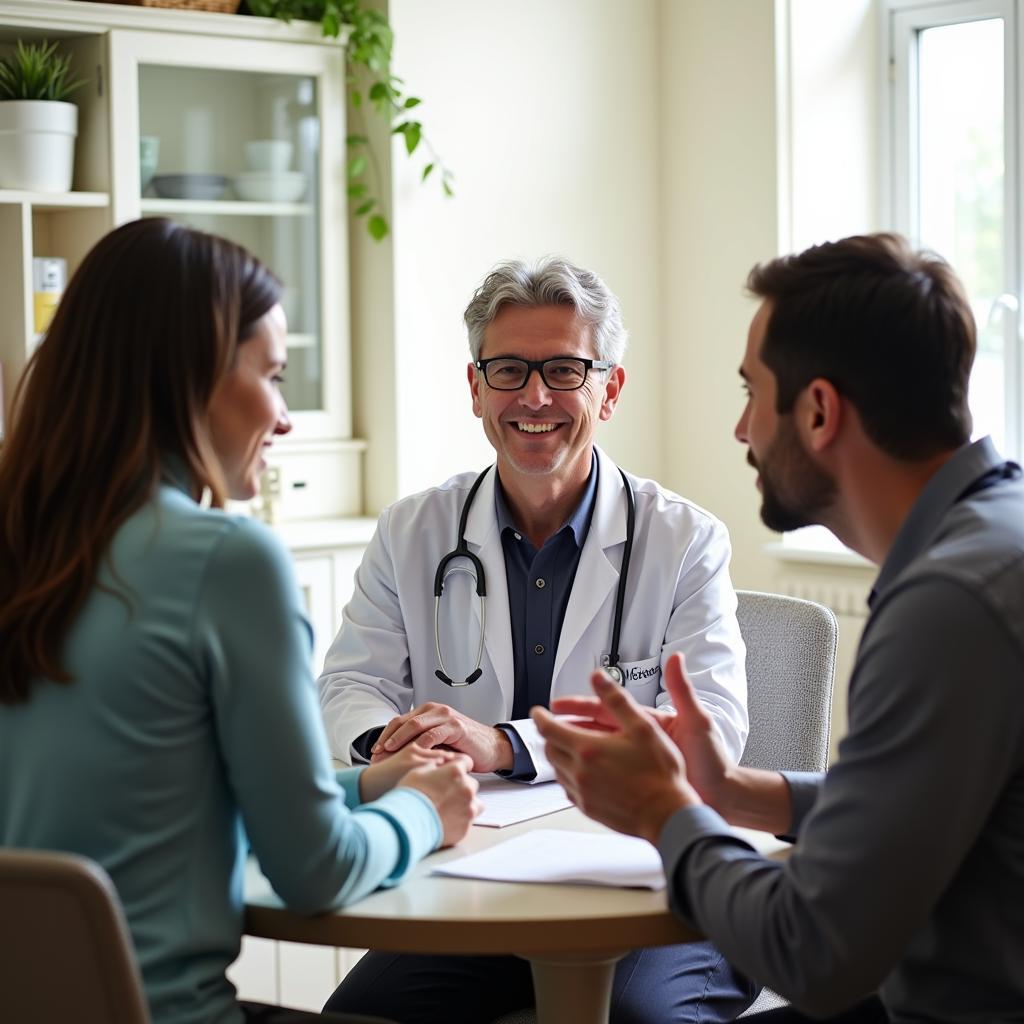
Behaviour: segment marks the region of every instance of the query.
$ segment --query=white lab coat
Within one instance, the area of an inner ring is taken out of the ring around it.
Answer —
[[[351,764],[353,740],[427,700],[444,703],[487,725],[508,722],[513,707],[514,667],[504,554],[495,514],[495,472],[487,474],[474,500],[467,522],[466,541],[486,569],[486,608],[482,676],[468,687],[449,687],[436,677],[433,580],[439,560],[456,545],[459,516],[477,473],[471,471],[386,508],[355,577],[355,589],[318,683],[323,715],[334,756]],[[630,477],[635,492],[636,520],[621,629],[620,660],[628,689],[643,706],[665,705],[669,698],[662,685],[662,669],[668,655],[680,649],[703,705],[713,717],[729,754],[738,760],[747,735],[745,653],[736,618],[737,603],[728,572],[731,549],[725,526],[704,510],[650,481]],[[626,501],[622,479],[613,461],[598,449],[599,477],[592,522],[581,554],[558,643],[550,696],[591,693],[590,675],[610,649],[614,603],[626,533]],[[475,668],[480,636],[480,604],[472,577],[458,572],[446,581],[440,619],[441,652],[450,677],[463,679]],[[510,722],[532,755],[539,783],[554,777],[531,719]]]

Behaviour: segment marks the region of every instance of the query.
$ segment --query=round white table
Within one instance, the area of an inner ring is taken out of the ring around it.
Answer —
[[[431,875],[433,867],[537,828],[594,832],[607,830],[572,808],[499,829],[474,826],[466,839],[455,848],[438,852],[420,862],[399,887],[376,892],[352,906],[309,918],[285,909],[253,865],[246,880],[246,934],[279,940],[400,952],[440,954],[514,954],[530,960],[534,980],[539,1024],[606,1024],[615,963],[632,948],[696,941],[702,937],[668,911],[667,892],[578,885],[507,883]]]

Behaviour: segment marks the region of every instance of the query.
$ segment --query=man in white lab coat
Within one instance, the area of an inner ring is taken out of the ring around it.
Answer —
[[[464,313],[473,360],[467,368],[473,408],[498,456],[494,468],[463,474],[385,509],[356,577],[355,590],[319,681],[322,710],[335,757],[352,764],[388,756],[409,743],[453,748],[471,755],[477,772],[493,772],[528,783],[554,778],[528,710],[560,696],[584,693],[592,670],[601,665],[617,666],[622,684],[642,705],[665,705],[662,668],[671,653],[682,651],[701,701],[729,754],[738,761],[748,730],[744,657],[729,574],[730,545],[725,527],[709,513],[653,482],[625,474],[593,443],[597,422],[611,418],[627,378],[621,364],[626,338],[617,301],[597,275],[553,257],[532,267],[519,262],[502,263],[485,279]],[[327,1007],[421,1022],[485,1021],[533,1000],[529,967],[514,958],[420,957],[370,953],[348,977]],[[753,995],[711,946],[701,945],[634,952],[618,965],[612,1021],[732,1020]]]

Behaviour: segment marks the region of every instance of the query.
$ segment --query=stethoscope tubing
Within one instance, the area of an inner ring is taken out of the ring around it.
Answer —
[[[470,685],[481,676],[486,624],[486,580],[484,567],[480,559],[468,549],[465,533],[471,506],[484,479],[493,466],[489,466],[478,475],[467,496],[460,514],[456,547],[441,558],[436,569],[434,581],[434,619],[435,649],[439,666],[434,675],[449,686],[457,687]],[[463,680],[452,679],[446,671],[440,647],[439,609],[445,582],[455,572],[464,572],[475,578],[476,590],[480,603],[481,630],[475,669]],[[619,646],[623,611],[635,530],[635,499],[632,486],[624,471],[619,468],[625,490],[627,511],[627,527],[614,610],[610,653],[602,659],[602,667],[617,684],[624,685],[624,676],[619,665]],[[473,569],[461,565],[448,568],[449,563],[458,558],[468,559]]]

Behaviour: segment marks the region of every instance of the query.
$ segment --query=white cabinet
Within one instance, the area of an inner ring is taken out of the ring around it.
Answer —
[[[0,0],[0,52],[8,52],[17,40],[57,39],[73,59],[75,74],[89,81],[73,98],[81,110],[73,192],[56,196],[0,190],[0,349],[6,407],[37,339],[32,316],[32,257],[57,257],[66,261],[69,277],[93,243],[113,226],[141,216],[165,216],[227,237],[246,246],[278,273],[284,284],[282,302],[289,320],[289,364],[283,389],[292,414],[294,433],[276,443],[270,460],[279,470],[278,517],[304,519],[355,515],[362,509],[362,442],[352,438],[349,329],[344,50],[336,40],[323,40],[316,25],[252,18],[53,0]],[[139,139],[156,158],[152,179],[143,186]]]
[[[293,553],[296,574],[314,634],[313,664],[314,674],[320,675],[326,652],[340,625],[342,610],[352,595],[355,574],[376,524],[375,520],[367,518],[277,524],[276,532]]]

